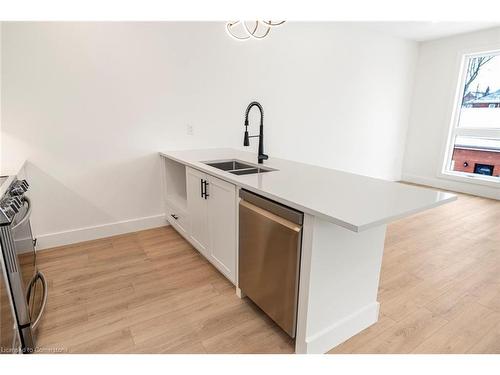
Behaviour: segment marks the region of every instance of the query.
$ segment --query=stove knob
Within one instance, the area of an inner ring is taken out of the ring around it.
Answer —
[[[22,180],[19,184],[19,186],[25,193],[28,189],[28,187],[27,183],[25,184]]]
[[[8,207],[2,207],[4,206],[0,207],[0,211],[8,218],[6,219],[12,220],[16,213],[12,208]]]
[[[18,196],[23,195],[26,190],[19,184],[20,185],[18,185],[14,187],[10,190],[10,194],[13,196]]]
[[[23,206],[23,202],[21,198],[17,196],[13,198],[14,200],[14,201],[18,207],[19,208],[21,208]]]
[[[17,208],[17,209],[19,208],[17,203],[15,199],[12,197],[10,198],[9,198],[7,202],[9,206],[9,207],[13,207],[13,206]]]
[[[0,204],[0,206],[3,212],[10,218],[16,214],[19,210],[15,202],[12,198],[8,198],[3,200]]]
[[[14,202],[12,203],[11,203],[9,207],[13,210],[16,215],[19,211],[19,208],[15,202]]]
[[[21,207],[17,200],[13,198],[7,198],[3,203],[4,207],[9,208],[13,211],[15,215],[18,211],[19,212],[20,207]]]

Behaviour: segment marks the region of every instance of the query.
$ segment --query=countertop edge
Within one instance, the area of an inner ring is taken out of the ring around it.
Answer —
[[[13,176],[18,174],[22,169],[26,167],[28,160],[23,158],[22,162],[17,163],[15,166],[10,165],[8,168],[2,167],[0,171],[0,175],[5,176]]]
[[[387,224],[393,221],[425,211],[429,209],[432,209],[440,206],[454,201],[458,199],[457,195],[450,193],[451,196],[436,202],[432,203],[427,206],[418,208],[411,210],[409,210],[397,215],[393,215],[381,220],[376,221],[365,224],[359,225],[357,232],[360,232],[380,225]]]

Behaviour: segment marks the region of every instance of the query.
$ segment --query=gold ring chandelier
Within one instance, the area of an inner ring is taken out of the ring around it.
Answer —
[[[258,39],[262,39],[266,37],[270,32],[272,28],[283,24],[286,21],[280,21],[276,22],[272,21],[261,21],[257,20],[255,21],[231,21],[226,24],[226,30],[230,36],[238,40]]]

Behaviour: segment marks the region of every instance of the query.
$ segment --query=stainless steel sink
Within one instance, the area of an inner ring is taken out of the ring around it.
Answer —
[[[251,174],[268,172],[272,171],[271,169],[257,168],[249,168],[245,169],[241,169],[239,170],[229,171],[229,172],[236,175],[242,175]]]
[[[218,161],[206,162],[204,164],[208,165],[221,170],[228,171],[242,169],[253,168],[256,166],[249,164],[247,164],[243,162],[236,160],[226,160],[222,161]]]
[[[203,163],[205,164],[218,169],[237,175],[242,175],[260,173],[274,171],[276,170],[272,168],[264,167],[258,165],[245,162],[235,159],[231,159],[227,160],[222,160],[208,161]]]

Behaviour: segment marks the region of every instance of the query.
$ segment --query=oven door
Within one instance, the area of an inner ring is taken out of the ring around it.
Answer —
[[[11,226],[12,235],[19,261],[24,286],[25,290],[36,273],[36,258],[34,243],[30,223],[30,218],[32,210],[32,205],[30,200],[27,196],[23,196],[23,205],[12,221]]]
[[[33,238],[30,222],[30,218],[32,210],[32,204],[30,200],[27,196],[23,196],[23,205],[12,222],[11,230],[21,271],[22,278],[31,321],[31,328],[35,329],[38,325],[44,310],[47,298],[47,283],[43,274],[37,269],[36,262],[36,252],[35,245],[36,241]]]

